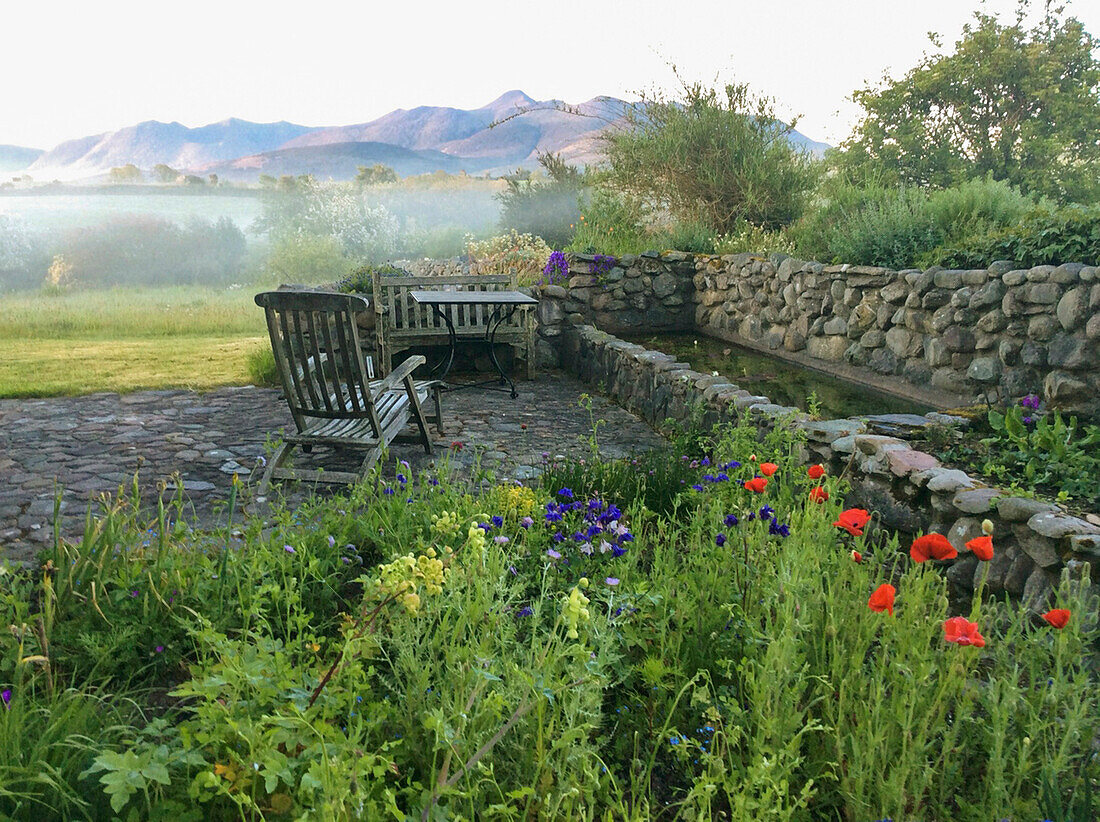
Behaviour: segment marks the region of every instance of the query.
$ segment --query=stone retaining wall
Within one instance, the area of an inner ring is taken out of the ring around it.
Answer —
[[[728,332],[773,349],[803,351],[823,361],[842,361],[979,401],[1009,399],[1032,393],[1042,394],[1051,405],[1100,416],[1100,271],[1078,264],[1016,269],[1005,263],[978,270],[894,270],[735,255],[696,257],[697,328]]]
[[[784,417],[807,432],[806,464],[822,462],[833,476],[845,473],[853,488],[846,502],[878,513],[883,526],[906,535],[935,530],[946,535],[961,553],[946,573],[953,584],[971,591],[984,579],[987,592],[1022,597],[1036,610],[1043,611],[1062,573],[1080,575],[1088,564],[1097,569],[1092,578],[1100,582],[1100,525],[1068,514],[1054,504],[1005,495],[958,470],[944,468],[934,456],[913,449],[896,432],[943,420],[943,416],[886,415],[864,419],[814,421],[796,409],[771,404],[767,397],[750,394],[721,376],[702,374],[668,355],[623,341],[588,324],[565,328],[559,336],[563,364],[588,383],[601,386],[613,399],[657,426],[667,420],[686,421],[700,403],[710,423],[751,415],[764,427]],[[994,521],[996,550],[993,561],[981,564],[965,547],[966,541],[980,534],[984,517]]]
[[[559,336],[564,322],[586,322],[615,334],[697,329],[729,340],[783,353],[807,355],[824,371],[837,362],[865,371],[872,380],[879,374],[940,391],[963,402],[995,402],[1036,392],[1051,406],[1100,418],[1100,269],[1076,264],[1017,269],[1001,262],[985,269],[963,271],[939,269],[896,271],[880,268],[805,262],[776,255],[770,258],[746,254],[719,256],[670,253],[624,257],[607,273],[594,277],[592,256],[571,256],[568,283],[541,289],[546,304],[539,308],[543,339]]]

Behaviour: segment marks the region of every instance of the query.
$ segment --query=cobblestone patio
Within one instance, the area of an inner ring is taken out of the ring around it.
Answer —
[[[170,484],[177,471],[198,523],[211,523],[216,507],[226,499],[233,472],[246,478],[264,452],[267,438],[294,424],[279,390],[240,386],[201,393],[184,390],[153,391],[33,400],[0,400],[0,558],[25,562],[52,539],[55,488],[63,487],[61,522],[63,536],[80,535],[88,502],[105,493],[113,494],[138,471],[143,493],[153,501],[160,480]],[[477,459],[500,478],[531,480],[538,476],[544,455],[586,456],[594,420],[607,421],[600,429],[599,448],[602,457],[614,458],[655,447],[662,439],[645,422],[600,396],[592,394],[591,413],[578,403],[586,387],[561,372],[540,375],[537,381],[519,383],[520,398],[512,401],[506,393],[473,389],[443,393],[444,430],[436,454],[428,458],[418,444],[394,444],[389,460],[404,459],[419,467],[449,451],[453,462],[470,467]],[[283,487],[292,499],[305,497],[312,487]],[[296,464],[303,465],[311,458],[298,458]]]

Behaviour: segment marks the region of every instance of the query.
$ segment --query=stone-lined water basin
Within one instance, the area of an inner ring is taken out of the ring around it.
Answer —
[[[808,410],[808,399],[812,394],[818,403],[820,416],[825,419],[842,418],[872,414],[902,414],[923,415],[935,409],[929,406],[796,365],[781,359],[698,333],[666,333],[654,335],[634,336],[628,340],[671,355],[704,373],[717,372],[745,390],[768,397],[774,403]]]

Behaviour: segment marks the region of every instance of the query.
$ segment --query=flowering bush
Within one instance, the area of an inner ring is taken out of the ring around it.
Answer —
[[[471,267],[476,269],[478,274],[501,273],[509,274],[513,272],[517,273],[522,284],[530,284],[535,282],[543,271],[553,251],[540,237],[511,230],[507,233],[482,240],[467,239],[466,251]]]

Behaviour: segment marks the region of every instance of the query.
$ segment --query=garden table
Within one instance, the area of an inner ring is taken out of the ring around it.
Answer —
[[[508,376],[496,357],[495,348],[495,334],[500,325],[511,318],[517,310],[525,311],[538,304],[537,300],[519,291],[468,291],[414,290],[409,292],[409,297],[418,304],[431,306],[436,317],[442,319],[448,329],[448,352],[432,369],[433,375],[438,370],[438,379],[444,379],[452,367],[457,344],[457,335],[449,312],[444,311],[444,307],[461,306],[484,306],[493,309],[485,328],[485,340],[488,344],[490,359],[500,378],[484,381],[450,386],[455,389],[493,384],[507,385],[512,399],[518,397],[513,380]]]

